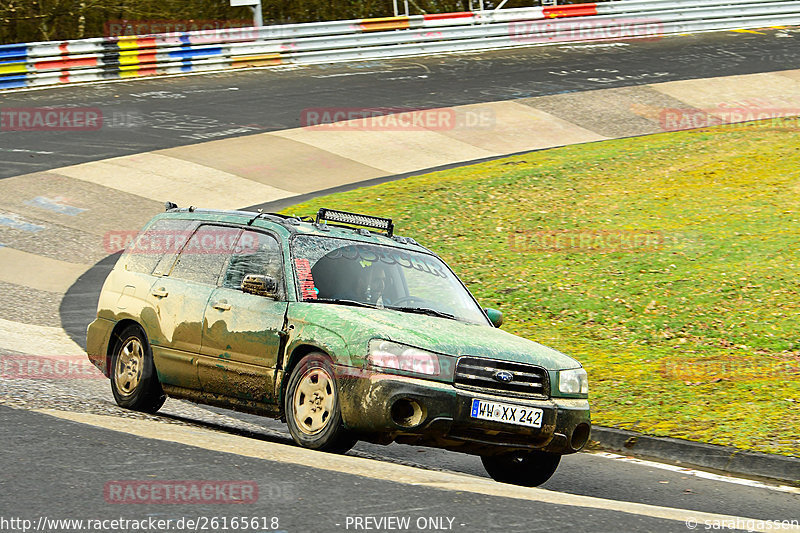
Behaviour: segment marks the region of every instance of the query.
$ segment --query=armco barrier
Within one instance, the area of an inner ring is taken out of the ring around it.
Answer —
[[[800,0],[618,0],[605,3],[509,9],[269,26],[254,28],[235,28],[126,37],[110,37],[68,41],[0,45],[0,89],[44,86],[57,84],[285,64],[309,64],[558,43],[562,42],[628,38],[655,38],[668,34],[800,24]]]

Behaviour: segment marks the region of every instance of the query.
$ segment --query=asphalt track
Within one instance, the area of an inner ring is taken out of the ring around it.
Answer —
[[[621,46],[573,45],[283,70],[262,70],[0,94],[1,107],[62,106],[97,107],[116,120],[101,132],[45,133],[1,132],[0,139],[3,178],[80,163],[214,139],[298,127],[302,109],[323,107],[441,107],[709,77],[800,68],[800,51],[780,29],[673,37]],[[371,514],[454,515],[462,531],[488,530],[529,531],[556,527],[579,531],[686,531],[685,524],[629,512],[483,495],[455,490],[443,490],[351,475],[356,472],[327,471],[129,435],[31,412],[0,408],[3,429],[4,468],[0,476],[0,515],[18,515],[21,509],[72,517],[135,515],[137,506],[111,507],[102,502],[102,484],[109,479],[173,478],[240,479],[244,475],[284,489],[283,496],[247,509],[247,514],[278,514],[283,528],[289,531],[339,531],[343,516]],[[765,519],[798,519],[798,494],[724,482],[586,454],[569,457],[545,488],[564,494],[586,495],[609,500]],[[169,414],[155,418],[157,429],[177,421],[209,431],[233,437],[244,434],[255,443],[287,443],[281,424],[218,410],[197,408],[191,416]],[[375,458],[382,465],[405,464],[485,477],[476,458],[406,446],[379,447],[360,443],[354,455]],[[78,280],[60,306],[63,329],[80,335],[93,310],[104,272],[114,261],[113,255]],[[109,411],[111,425],[123,415],[110,404],[107,383],[80,384],[89,404],[96,403]],[[171,508],[163,515],[220,514],[218,508]],[[22,383],[19,394],[37,387]]]
[[[673,81],[795,69],[800,68],[800,46],[783,29],[676,36],[622,43],[591,43],[509,49],[482,53],[458,54],[292,68],[257,70],[55,88],[21,92],[0,93],[0,107],[9,108],[41,106],[99,108],[104,115],[104,127],[99,131],[73,132],[22,132],[0,131],[0,177],[9,177],[80,163],[228,137],[300,127],[302,110],[312,108],[435,108]]]
[[[291,532],[324,532],[354,530],[347,526],[347,518],[358,516],[408,516],[415,526],[420,518],[445,517],[453,519],[445,530],[465,532],[486,531],[530,532],[548,530],[554,523],[565,530],[615,533],[621,531],[686,532],[684,523],[609,510],[586,510],[555,503],[522,501],[457,491],[447,491],[374,480],[361,476],[239,456],[94,428],[37,414],[0,407],[0,420],[6,431],[0,439],[7,463],[2,472],[3,486],[13,485],[14,497],[19,504],[12,512],[7,495],[1,499],[0,510],[4,517],[18,516],[38,523],[38,517],[59,518],[117,518],[140,519],[152,516],[159,518],[241,516],[278,518],[277,530]],[[123,479],[172,479],[259,480],[259,497],[257,503],[237,505],[203,504],[145,505],[112,504],[107,501],[103,490],[109,479],[108,467],[125,472]],[[52,455],[52,448],[71,449],[70,464],[64,464]],[[40,466],[32,473],[28,466],[31,457],[38,457]],[[8,438],[11,434],[25,434],[25,441]],[[412,527],[405,531],[443,530]],[[126,450],[124,460],[119,459],[119,450]],[[76,479],[76,465],[80,465],[80,478]]]

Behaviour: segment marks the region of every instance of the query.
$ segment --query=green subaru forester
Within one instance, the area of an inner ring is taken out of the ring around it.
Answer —
[[[344,452],[360,440],[387,444],[393,442],[430,446],[480,455],[488,473],[498,481],[534,486],[551,478],[562,455],[579,451],[590,438],[587,374],[577,361],[557,351],[498,329],[503,319],[499,311],[481,308],[460,280],[438,256],[410,238],[396,236],[390,219],[322,209],[314,219],[241,211],[181,209],[168,202],[166,212],[155,217],[129,245],[102,286],[96,319],[88,326],[87,351],[90,360],[110,378],[113,395],[121,407],[155,413],[168,396],[284,419],[296,443],[317,450]]]

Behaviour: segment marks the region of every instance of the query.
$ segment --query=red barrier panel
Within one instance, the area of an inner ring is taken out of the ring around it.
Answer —
[[[545,7],[544,6],[543,11],[545,18],[577,17],[584,16],[590,16],[597,15],[597,3],[592,3],[590,4],[579,4],[559,6]]]
[[[94,57],[76,59],[65,56],[60,59],[35,62],[33,67],[37,70],[60,70],[79,67],[90,67],[98,65],[98,58]]]
[[[456,12],[452,13],[430,14],[424,14],[424,20],[428,21],[429,20],[456,19],[457,18],[470,18],[474,16],[474,13],[470,12]]]

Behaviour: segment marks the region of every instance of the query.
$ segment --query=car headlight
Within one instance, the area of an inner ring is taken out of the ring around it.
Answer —
[[[437,355],[420,349],[380,339],[374,339],[369,342],[367,361],[373,366],[382,368],[399,370],[434,376],[438,376],[440,372],[439,360]]]
[[[587,372],[582,368],[575,368],[577,369],[565,370],[561,370],[559,373],[559,392],[567,394],[588,394],[589,390]]]

